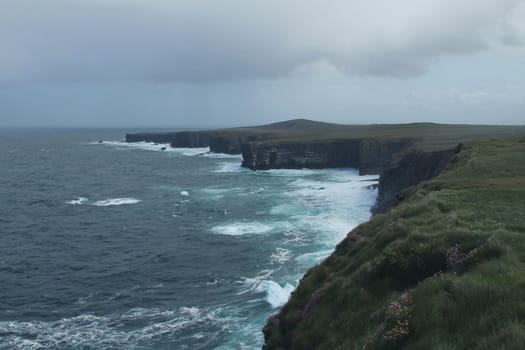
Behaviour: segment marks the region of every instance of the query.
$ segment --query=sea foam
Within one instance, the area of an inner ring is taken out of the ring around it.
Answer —
[[[98,142],[92,142],[89,144],[98,145],[104,145],[115,146],[122,149],[136,149],[152,151],[157,151],[172,152],[180,154],[185,156],[189,156],[204,155],[210,152],[210,147],[188,148],[173,148],[168,144],[148,142],[136,142],[114,141],[103,141],[102,143]]]
[[[288,300],[291,294],[295,287],[291,284],[287,283],[283,286],[276,282],[272,280],[264,280],[258,285],[256,289],[258,292],[262,292],[266,293],[265,299],[274,309],[279,307],[285,304]]]
[[[210,149],[209,147],[204,147],[202,148],[171,148],[170,151],[175,152],[181,154],[185,156],[192,156],[203,155],[209,153]]]
[[[130,198],[108,198],[110,199],[100,200],[95,202],[91,205],[102,207],[111,206],[116,206],[128,204],[133,204],[137,203],[141,201],[140,199]]]
[[[212,228],[212,232],[219,234],[233,236],[239,236],[251,234],[261,234],[269,232],[273,230],[272,226],[264,224],[257,222],[234,222],[232,223],[223,225],[219,225]]]
[[[248,169],[241,167],[241,166],[238,162],[232,163],[234,162],[227,162],[220,164],[218,168],[212,172],[219,173],[232,173],[245,172],[249,171]]]
[[[222,320],[215,316],[219,310],[183,306],[177,309],[162,310],[158,309],[134,308],[122,314],[113,314],[105,316],[97,316],[90,313],[54,321],[0,321],[0,349],[86,348],[100,349],[117,348],[136,348],[137,344],[146,343],[164,336],[169,336],[175,339],[188,337],[196,325],[206,324],[212,327],[222,327]],[[121,324],[135,324],[140,326],[127,329]]]
[[[68,204],[75,205],[81,205],[89,201],[88,198],[83,197],[79,197],[75,200],[71,200],[65,202]]]
[[[226,159],[237,159],[242,160],[242,155],[240,154],[231,154],[219,153],[209,152],[202,155],[209,158]]]
[[[269,278],[276,270],[262,270],[254,278],[244,278],[238,282],[245,287],[237,294],[254,293],[265,293],[265,301],[273,308],[278,308],[286,303],[295,287],[289,283],[285,283],[283,287],[277,282]]]

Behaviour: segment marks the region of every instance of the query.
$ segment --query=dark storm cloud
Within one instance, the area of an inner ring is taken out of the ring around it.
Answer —
[[[297,75],[320,74],[350,74],[399,77],[417,76],[425,72],[430,62],[439,56],[469,54],[484,51],[499,50],[507,46],[519,47],[525,43],[525,0],[402,0],[398,1],[360,0],[315,1],[311,0],[273,0],[257,1],[235,0],[216,1],[212,0],[172,1],[105,0],[91,1],[69,0],[13,0],[3,2],[0,17],[0,81],[108,81],[209,82],[239,80],[284,78]]]

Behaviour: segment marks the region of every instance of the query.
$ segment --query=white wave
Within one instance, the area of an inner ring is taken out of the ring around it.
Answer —
[[[295,178],[289,183],[290,189],[282,194],[286,197],[284,202],[273,207],[270,211],[271,215],[285,216],[295,227],[296,231],[305,232],[312,236],[315,242],[319,242],[325,250],[329,246],[332,250],[338,242],[353,228],[370,217],[370,208],[373,204],[377,194],[377,190],[372,190],[368,187],[377,177],[373,175],[369,176],[359,176],[356,170],[350,169],[327,169],[319,171],[318,175]],[[288,234],[285,241],[290,243],[290,239],[304,238],[304,235],[296,235]]]
[[[256,171],[255,174],[263,176],[268,176],[289,177],[302,177],[310,175],[317,175],[323,170],[309,169],[269,169],[271,170]]]
[[[216,226],[212,228],[212,232],[219,234],[233,236],[239,236],[253,234],[261,234],[270,232],[275,228],[271,226],[257,222],[233,222],[233,223],[222,225]]]
[[[307,236],[304,231],[297,229],[287,229],[283,231],[284,239],[284,243],[298,245],[303,245],[309,242],[310,240]]]
[[[241,167],[240,163],[234,162],[236,163],[228,162],[227,163],[223,163],[219,165],[219,167],[215,170],[212,172],[219,173],[231,173],[246,172],[251,171],[245,168]]]
[[[193,156],[202,155],[206,154],[210,152],[210,148],[209,147],[189,148],[178,147],[176,148],[171,148],[170,151],[175,152],[181,154],[185,156]]]
[[[174,150],[170,146],[170,144],[157,143],[149,142],[136,142],[114,141],[103,141],[101,142],[92,142],[89,144],[100,145],[105,145],[117,147],[123,149],[136,149],[152,151],[170,151]]]
[[[172,310],[134,308],[122,314],[115,314],[104,316],[97,316],[90,314],[84,314],[74,317],[51,321],[33,321],[29,322],[17,321],[0,321],[0,349],[30,349],[65,348],[133,348],[139,343],[149,341],[163,336],[176,337],[191,337],[187,333],[189,328],[199,324],[210,324],[222,328],[221,321],[216,316],[220,309],[215,310],[193,307],[182,307]],[[144,325],[133,329],[122,327],[122,324],[131,322]]]
[[[291,294],[295,287],[288,283],[283,286],[276,282],[272,280],[264,280],[258,285],[256,289],[258,292],[262,292],[266,293],[266,300],[274,309],[279,307],[285,304],[288,300]]]
[[[181,191],[180,194],[182,196],[187,197],[189,196],[189,192],[187,191]]]
[[[104,145],[115,146],[122,149],[136,149],[152,151],[161,151],[172,152],[180,154],[186,156],[190,156],[203,155],[209,153],[210,149],[209,147],[188,148],[180,147],[172,148],[169,143],[165,144],[164,143],[144,142],[136,142],[114,141],[103,141],[101,142],[92,142],[89,144],[98,145]]]
[[[263,270],[258,273],[258,275],[252,278],[244,278],[238,282],[245,287],[237,294],[254,293],[265,293],[265,299],[273,308],[277,308],[285,304],[288,300],[291,293],[295,287],[288,283],[283,286],[269,278],[275,270]]]
[[[89,201],[88,198],[82,197],[78,197],[78,199],[74,200],[66,201],[67,204],[76,205],[81,205]]]
[[[102,207],[111,206],[115,206],[129,204],[135,204],[141,201],[140,199],[130,198],[111,198],[109,199],[96,201],[91,205]]]
[[[274,263],[282,264],[287,261],[291,258],[291,251],[287,249],[283,248],[276,248],[276,251],[270,256],[270,260],[273,264]]]
[[[261,270],[257,275],[257,276],[249,278],[241,278],[241,279],[238,283],[244,286],[244,288],[237,294],[243,294],[254,291],[257,289],[260,283],[265,280],[268,280],[271,275],[273,274],[274,270]]]
[[[231,154],[219,153],[209,152],[202,155],[209,158],[226,159],[237,159],[242,160],[242,155],[240,154]]]
[[[297,256],[295,259],[298,263],[305,267],[310,267],[314,265],[318,264],[326,258],[332,253],[332,249],[328,249],[326,250],[322,250],[309,253],[307,253]]]

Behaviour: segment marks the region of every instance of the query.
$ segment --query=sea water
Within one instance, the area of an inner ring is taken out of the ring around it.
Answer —
[[[263,344],[262,328],[266,319],[283,305],[303,274],[330,254],[338,242],[354,227],[368,218],[377,194],[372,185],[376,176],[359,176],[356,169],[250,171],[240,167],[241,156],[207,154],[208,149],[173,149],[149,143],[125,144],[122,130],[43,130],[1,130],[0,138],[0,349],[257,349]]]

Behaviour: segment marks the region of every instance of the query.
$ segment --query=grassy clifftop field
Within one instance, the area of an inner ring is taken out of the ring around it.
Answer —
[[[403,191],[401,203],[385,214],[380,214],[352,231],[329,258],[309,271],[280,313],[270,318],[265,329],[266,349],[524,349],[525,338],[525,137],[470,141],[449,163],[439,177]]]

